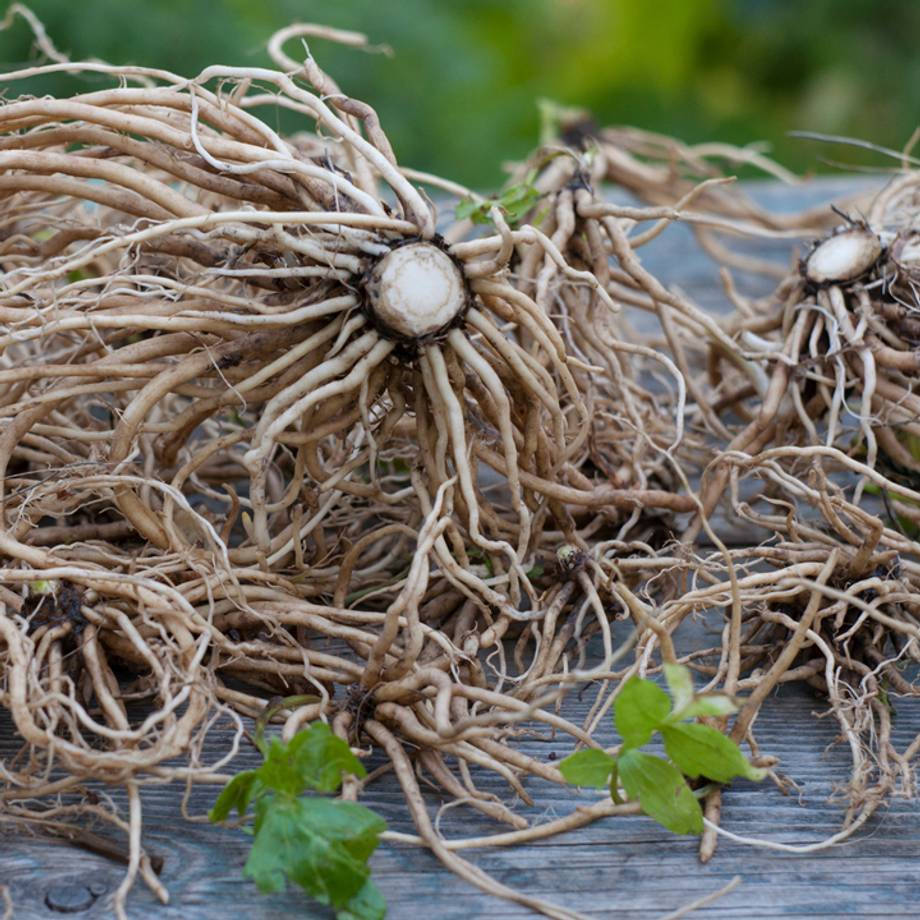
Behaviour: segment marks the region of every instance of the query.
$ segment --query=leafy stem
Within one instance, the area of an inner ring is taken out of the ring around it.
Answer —
[[[664,665],[664,672],[670,695],[652,681],[633,677],[623,687],[615,702],[614,721],[623,743],[615,757],[598,748],[576,752],[560,762],[560,770],[567,781],[575,785],[609,789],[614,802],[622,803],[621,787],[630,801],[638,801],[643,812],[673,832],[681,834],[700,834],[703,829],[703,814],[698,799],[686,779],[704,778],[724,784],[737,776],[760,781],[766,772],[753,767],[733,741],[714,728],[691,721],[702,716],[726,716],[738,710],[734,700],[725,694],[695,694],[690,669],[679,665]],[[640,750],[657,733],[662,737],[667,759]]]
[[[291,702],[282,700],[265,712],[256,725],[255,739],[264,761],[258,768],[239,772],[225,787],[208,815],[212,822],[223,822],[235,810],[241,818],[254,815],[253,842],[243,871],[264,893],[283,890],[288,879],[303,888],[308,894],[335,909],[338,920],[381,920],[386,914],[386,904],[371,879],[367,863],[387,825],[378,815],[360,804],[305,793],[332,793],[338,790],[346,773],[364,777],[367,772],[345,742],[333,734],[326,724],[317,721],[285,743],[277,738],[265,740],[265,727],[273,709]]]

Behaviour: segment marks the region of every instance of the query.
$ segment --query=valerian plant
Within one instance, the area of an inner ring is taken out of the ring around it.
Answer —
[[[620,786],[630,801],[638,801],[643,812],[671,831],[680,834],[700,834],[703,829],[703,809],[686,779],[703,777],[722,784],[737,776],[760,781],[766,772],[753,767],[733,741],[714,728],[692,721],[701,716],[727,716],[738,709],[731,697],[723,694],[695,694],[690,670],[681,665],[664,665],[664,672],[670,695],[652,681],[633,677],[624,686],[615,702],[614,722],[623,742],[615,757],[597,748],[574,753],[560,762],[560,770],[567,781],[575,785],[600,788],[609,787],[613,801],[621,802]],[[640,751],[656,732],[661,735],[668,759]]]
[[[345,742],[333,734],[327,725],[317,721],[285,743],[276,738],[265,741],[263,720],[256,726],[255,741],[264,758],[259,768],[240,772],[226,785],[209,814],[211,822],[225,821],[234,809],[241,818],[254,811],[253,842],[243,873],[254,880],[261,892],[283,891],[287,879],[301,887],[311,896],[335,909],[337,920],[383,920],[387,906],[369,876],[368,861],[387,825],[376,813],[359,804],[305,793],[334,793],[341,785],[344,773],[364,777],[367,772]]]

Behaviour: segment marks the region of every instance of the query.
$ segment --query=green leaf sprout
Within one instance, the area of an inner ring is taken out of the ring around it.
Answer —
[[[459,202],[455,209],[455,215],[458,220],[468,218],[475,224],[490,224],[492,219],[490,213],[492,207],[498,207],[509,225],[513,227],[520,223],[540,198],[540,193],[533,184],[538,173],[534,169],[527,176],[523,182],[512,185],[503,190],[500,195],[484,199],[465,198]]]
[[[567,782],[580,786],[598,788],[609,787],[613,801],[621,802],[620,785],[630,801],[638,801],[643,812],[676,834],[700,834],[703,829],[703,813],[697,797],[686,780],[700,777],[724,784],[737,776],[757,781],[765,777],[765,771],[753,767],[733,741],[714,728],[689,721],[701,716],[726,716],[738,710],[734,700],[726,694],[695,694],[690,670],[684,666],[669,664],[663,668],[670,695],[653,682],[635,677],[626,682],[615,702],[614,721],[623,743],[615,757],[597,748],[574,753],[560,762],[559,768]],[[668,759],[639,751],[657,732],[661,735]]]
[[[253,843],[243,871],[264,892],[283,891],[287,879],[301,887],[311,896],[335,909],[337,920],[383,920],[387,906],[371,879],[367,863],[387,825],[378,815],[360,804],[305,793],[332,793],[338,789],[345,774],[366,776],[364,768],[345,742],[333,734],[326,724],[317,721],[285,743],[278,739],[264,740],[265,717],[256,726],[256,743],[264,758],[260,767],[237,774],[222,791],[208,816],[212,822],[224,822],[234,810],[243,819],[252,808],[254,816]]]

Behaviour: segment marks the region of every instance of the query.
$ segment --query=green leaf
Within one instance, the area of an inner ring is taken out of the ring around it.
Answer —
[[[346,906],[337,912],[337,920],[382,920],[386,915],[387,908],[384,899],[372,881],[368,879],[357,895],[350,899]]]
[[[264,759],[260,768],[239,773],[222,791],[210,813],[211,821],[224,821],[234,808],[242,815],[254,804],[253,842],[243,871],[263,892],[282,891],[288,879],[297,884],[316,899],[335,908],[339,920],[382,920],[386,913],[385,901],[370,880],[367,862],[387,825],[382,818],[360,804],[317,796],[307,797],[300,795],[308,789],[329,793],[340,787],[344,773],[366,776],[363,766],[344,741],[336,736],[323,722],[316,722],[286,743],[275,737],[269,741],[260,733],[259,747]],[[305,698],[291,697],[266,707],[266,722],[273,708]]]
[[[304,787],[323,792],[333,792],[341,785],[343,774],[353,774],[362,778],[367,774],[361,762],[352,752],[347,743],[333,733],[327,724],[315,721],[307,730],[297,733],[287,746]]]
[[[531,184],[533,179],[529,177],[528,181],[511,187],[499,198],[498,204],[504,213],[507,221],[512,226],[520,222],[533,207],[540,198],[540,192]]]
[[[240,817],[244,817],[250,803],[258,792],[259,784],[257,770],[248,770],[239,773],[230,780],[221,792],[209,813],[209,820],[215,823],[226,820],[232,810],[236,809]]]
[[[737,712],[737,706],[733,699],[726,694],[713,694],[695,695],[691,670],[683,665],[665,664],[663,668],[666,680],[673,702],[672,710],[666,721],[671,724],[701,716],[724,716]]]
[[[455,219],[469,219],[475,224],[486,224],[491,223],[490,209],[496,206],[500,209],[509,225],[514,226],[521,221],[534,206],[541,196],[533,183],[537,175],[536,171],[531,171],[523,182],[507,187],[500,195],[478,201],[471,197],[464,198],[455,207]]]
[[[672,700],[672,709],[675,714],[690,705],[694,696],[694,687],[691,672],[686,666],[675,664],[665,664],[663,668],[664,674]]]
[[[476,225],[486,225],[491,223],[490,211],[493,206],[500,205],[497,198],[489,198],[479,201],[470,197],[460,201],[455,209],[455,218],[460,219],[468,218]]]
[[[652,682],[633,676],[624,686],[615,702],[615,725],[625,745],[630,748],[644,745],[670,712],[671,706],[668,696],[662,689]]]
[[[543,562],[541,560],[537,560],[532,568],[525,573],[529,580],[533,582],[543,576],[545,569]]]
[[[341,785],[343,774],[350,773],[363,777],[366,773],[363,766],[344,741],[336,736],[325,723],[315,722],[307,729],[297,733],[287,745],[276,738],[264,747],[264,764],[258,769],[259,778],[265,786],[276,791],[296,796],[305,791],[333,792]]]
[[[594,749],[587,749],[573,754],[563,759],[559,764],[559,769],[566,781],[574,785],[585,787],[602,788],[608,785],[615,765],[615,759],[602,750]]]
[[[668,721],[676,722],[702,716],[720,717],[730,715],[737,711],[738,707],[734,699],[726,694],[699,695],[680,711],[673,713]]]
[[[695,724],[681,724],[662,727],[661,731],[668,755],[683,773],[691,777],[704,776],[718,782],[726,782],[738,775],[754,780],[760,780],[766,775],[765,771],[752,767],[734,742],[717,730],[705,725]]]
[[[306,787],[301,778],[300,772],[295,766],[288,750],[288,746],[278,739],[274,737],[270,742],[264,745],[263,753],[264,761],[257,771],[260,780],[267,789],[293,796],[300,794]]]
[[[700,834],[703,829],[703,819],[701,807],[680,772],[672,765],[663,759],[632,749],[623,753],[618,759],[618,768],[623,787],[631,800],[638,800],[643,812],[674,833],[683,834]]]
[[[285,800],[273,795],[268,795],[256,802],[256,828],[253,842],[243,871],[245,875],[253,879],[261,892],[281,891],[285,888],[288,852],[298,844],[298,830],[284,806]],[[273,807],[280,801],[280,807]]]
[[[313,826],[322,828],[323,833],[331,839],[341,842],[355,858],[366,862],[379,843],[379,835],[386,830],[386,822],[378,815],[366,807],[357,803],[332,799],[314,797],[300,799],[302,820],[307,821]]]
[[[348,816],[330,820],[331,813],[327,807],[320,815],[313,806],[320,801],[331,807],[355,804],[316,799],[291,799],[285,796],[267,796],[259,801],[257,808],[256,833],[244,871],[264,893],[283,890],[286,877],[297,884],[316,899],[337,909],[346,908],[366,884],[369,874],[366,858],[376,845],[376,833],[370,840],[369,821],[355,832],[345,830]]]
[[[459,201],[455,208],[455,218],[459,220],[470,218],[475,223],[482,222],[476,218],[480,217],[484,210],[487,215],[490,205],[488,201],[484,202],[478,202],[470,196]]]

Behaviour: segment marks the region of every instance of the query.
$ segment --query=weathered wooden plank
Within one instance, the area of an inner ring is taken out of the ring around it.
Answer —
[[[920,881],[912,867],[920,854],[920,815],[914,803],[897,801],[856,840],[835,850],[803,857],[752,849],[723,842],[712,864],[701,866],[696,861],[696,841],[672,837],[646,818],[611,819],[563,837],[527,846],[477,852],[471,857],[499,880],[598,917],[638,918],[659,915],[721,887],[739,873],[742,886],[699,916],[726,917],[911,916],[920,890]],[[787,690],[770,702],[757,727],[763,749],[781,758],[782,769],[800,785],[801,797],[782,796],[775,788],[745,783],[725,792],[724,823],[731,830],[784,843],[807,843],[836,831],[842,812],[827,799],[846,775],[846,749],[838,743],[833,722],[813,718],[822,702],[801,690]],[[299,895],[261,896],[238,879],[248,840],[238,832],[182,823],[176,786],[150,787],[145,793],[146,843],[165,860],[162,878],[171,890],[173,903],[164,909],[140,888],[132,897],[133,917],[213,919],[229,907],[272,920],[290,915],[326,917],[324,912],[307,908]],[[372,863],[394,918],[409,917],[426,903],[435,917],[529,917],[527,910],[489,900],[444,870],[427,852],[403,845],[384,845]],[[120,870],[106,861],[54,841],[4,837],[0,857],[3,878],[11,886],[17,917],[53,917],[43,903],[50,888],[64,884],[115,888]],[[537,810],[520,809],[527,817],[552,817],[593,796],[535,781],[528,786],[538,803]],[[394,829],[409,830],[398,789],[385,777],[364,800],[386,817]],[[458,809],[449,811],[441,827],[447,837],[492,832],[495,828],[475,813]],[[920,729],[920,715],[916,702],[898,701],[898,734],[907,737]],[[553,739],[527,739],[520,747],[535,756],[564,755],[569,746]],[[203,813],[214,793],[201,789],[192,797],[191,812]],[[89,918],[108,916],[104,896],[80,915]],[[481,776],[481,788],[509,797],[501,783]],[[571,701],[572,716],[585,713],[589,701]],[[11,751],[12,739],[6,730],[0,749],[3,756]]]
[[[499,880],[595,917],[629,920],[659,916],[716,890],[740,874],[742,886],[697,916],[716,918],[913,917],[920,898],[920,811],[915,803],[898,800],[870,823],[857,839],[833,850],[802,856],[749,848],[723,841],[710,865],[698,865],[695,840],[673,837],[646,818],[610,819],[560,838],[508,849],[466,853]],[[800,688],[786,688],[768,703],[756,727],[763,751],[780,757],[782,770],[799,784],[798,796],[784,796],[772,786],[743,783],[725,792],[723,820],[727,828],[741,834],[792,844],[815,842],[839,829],[842,805],[828,800],[847,776],[847,749],[837,740],[834,721],[815,717],[823,702]],[[329,918],[330,913],[309,905],[297,891],[263,897],[239,877],[249,841],[242,833],[183,820],[180,807],[181,787],[165,785],[145,789],[145,844],[164,859],[162,878],[173,896],[169,906],[160,906],[140,884],[129,901],[131,917],[158,920],[213,920],[227,915],[280,920],[291,916]],[[45,920],[60,915],[46,904],[86,908],[73,914],[88,920],[110,916],[109,897],[121,878],[121,866],[53,839],[9,832],[0,822],[0,883],[9,884],[18,920]],[[374,874],[396,920],[420,915],[457,920],[484,917],[509,918],[531,916],[528,910],[486,897],[445,870],[426,850],[385,843],[373,860]],[[725,304],[713,265],[697,253],[685,228],[676,228],[642,254],[647,265],[669,283],[678,283],[708,309],[719,310]],[[535,822],[564,814],[593,796],[534,780],[528,786],[538,806],[532,810],[514,802],[510,790],[490,774],[477,774],[478,783]],[[394,830],[412,832],[394,777],[386,775],[368,791],[365,803],[379,811]],[[446,812],[440,827],[448,838],[495,832],[497,827],[469,809],[457,808]],[[896,735],[903,740],[920,732],[920,703],[897,699]],[[521,739],[520,748],[536,757],[566,756],[569,743],[546,736]],[[18,746],[8,720],[0,717],[0,759],[10,756]],[[190,813],[202,817],[214,798],[214,790],[196,789],[190,800]],[[823,182],[807,193],[810,202],[841,194],[853,186]],[[770,183],[758,191],[780,207],[791,202],[790,192]],[[580,702],[574,695],[565,704],[569,717],[583,717],[594,695],[588,692]],[[255,762],[254,751],[241,754],[240,769]],[[207,750],[215,756],[222,746],[216,733]],[[432,814],[439,803],[431,796]]]

